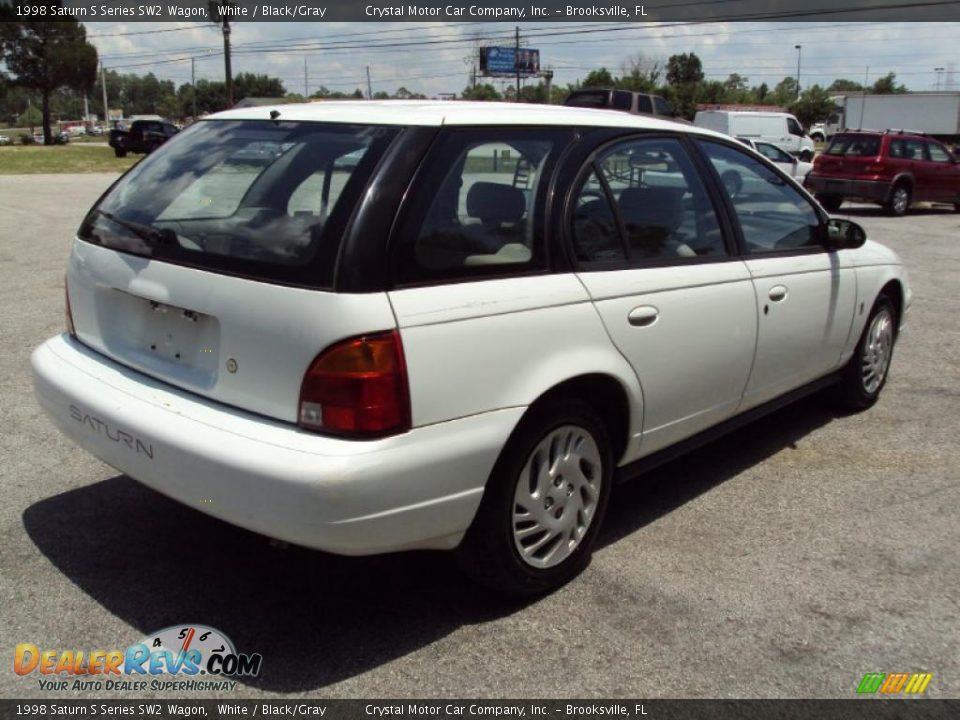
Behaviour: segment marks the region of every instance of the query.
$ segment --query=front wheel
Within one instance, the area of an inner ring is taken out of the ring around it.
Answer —
[[[612,484],[612,455],[610,439],[603,422],[591,406],[578,399],[555,399],[545,401],[531,408],[505,446],[488,481],[479,510],[457,553],[460,565],[469,576],[499,593],[525,597],[550,591],[569,581],[588,564],[592,548],[606,511]]]
[[[804,162],[811,162],[814,156],[813,152],[809,150],[804,150],[799,153],[799,159]]]
[[[119,148],[115,148],[115,156],[118,158],[122,158],[126,156],[127,152],[125,149]]]
[[[893,303],[887,295],[883,294],[877,300],[867,321],[865,328],[855,351],[842,374],[837,397],[840,408],[849,411],[860,411],[868,408],[876,402],[887,380],[897,333],[897,314]]]

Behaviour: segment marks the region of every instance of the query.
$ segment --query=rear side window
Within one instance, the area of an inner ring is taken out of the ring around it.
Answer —
[[[631,262],[661,261],[672,262],[711,257],[720,257],[726,254],[723,236],[710,199],[693,164],[679,141],[672,138],[629,139],[614,145],[599,155],[580,192],[573,214],[573,239],[576,256],[582,262],[609,262],[628,257]],[[621,241],[616,221],[624,231]]]
[[[376,163],[399,130],[395,128],[336,124],[257,121],[202,121],[177,134],[123,177],[88,215],[78,233],[82,239],[117,250],[196,267],[270,281],[325,288],[332,287],[335,260],[345,226]]]
[[[637,108],[638,112],[652,114],[653,112],[653,106],[650,97],[646,95],[638,95],[637,100]]]
[[[654,96],[654,100],[657,114],[660,115],[669,117],[674,115],[674,110],[670,103],[664,98],[660,96]]]
[[[880,137],[865,135],[839,135],[834,137],[825,152],[826,155],[838,156],[865,157],[877,156],[880,152]]]
[[[550,129],[513,130],[492,128],[488,130],[450,130],[441,137],[431,151],[412,193],[392,243],[391,253],[395,277],[399,283],[462,279],[508,272],[529,272],[546,268],[546,260],[543,245],[544,206],[548,182],[557,157],[569,138],[569,132]]]
[[[633,97],[632,93],[623,91],[615,91],[613,95],[613,108],[619,110],[631,112]]]
[[[948,152],[941,146],[931,143],[926,144],[931,161],[942,163],[952,163],[952,158]]]

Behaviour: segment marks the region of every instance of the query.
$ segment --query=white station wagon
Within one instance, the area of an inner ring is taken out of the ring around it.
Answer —
[[[897,255],[866,239],[859,225],[829,217],[793,179],[735,139],[690,126],[609,111],[540,106],[443,102],[345,102],[232,110],[195,123],[126,173],[94,204],[73,243],[66,280],[68,332],[45,343],[32,356],[37,397],[62,432],[114,468],[202,512],[282,540],[341,554],[369,554],[419,548],[455,549],[468,573],[506,593],[542,593],[572,578],[589,560],[614,484],[806,393],[825,388],[849,409],[867,408],[878,398],[912,297]],[[730,195],[717,168],[742,176]]]

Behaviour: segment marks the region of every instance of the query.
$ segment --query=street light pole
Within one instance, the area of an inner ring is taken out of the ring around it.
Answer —
[[[937,74],[936,90],[939,91],[940,89],[941,75],[945,69],[944,67],[936,67],[934,69]]]
[[[796,78],[797,92],[797,100],[800,96],[800,79],[801,65],[802,45],[797,44],[794,48],[798,51],[797,68],[797,74]]]

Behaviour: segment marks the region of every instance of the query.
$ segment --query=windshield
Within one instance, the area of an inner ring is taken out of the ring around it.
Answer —
[[[311,287],[332,287],[334,262],[344,228],[376,163],[399,130],[395,128],[336,124],[259,121],[202,121],[189,127],[136,166],[109,191],[87,217],[79,232],[81,238],[116,250],[222,272]]]
[[[824,154],[835,156],[866,157],[879,155],[880,145],[879,137],[867,135],[839,135],[834,137]]]

